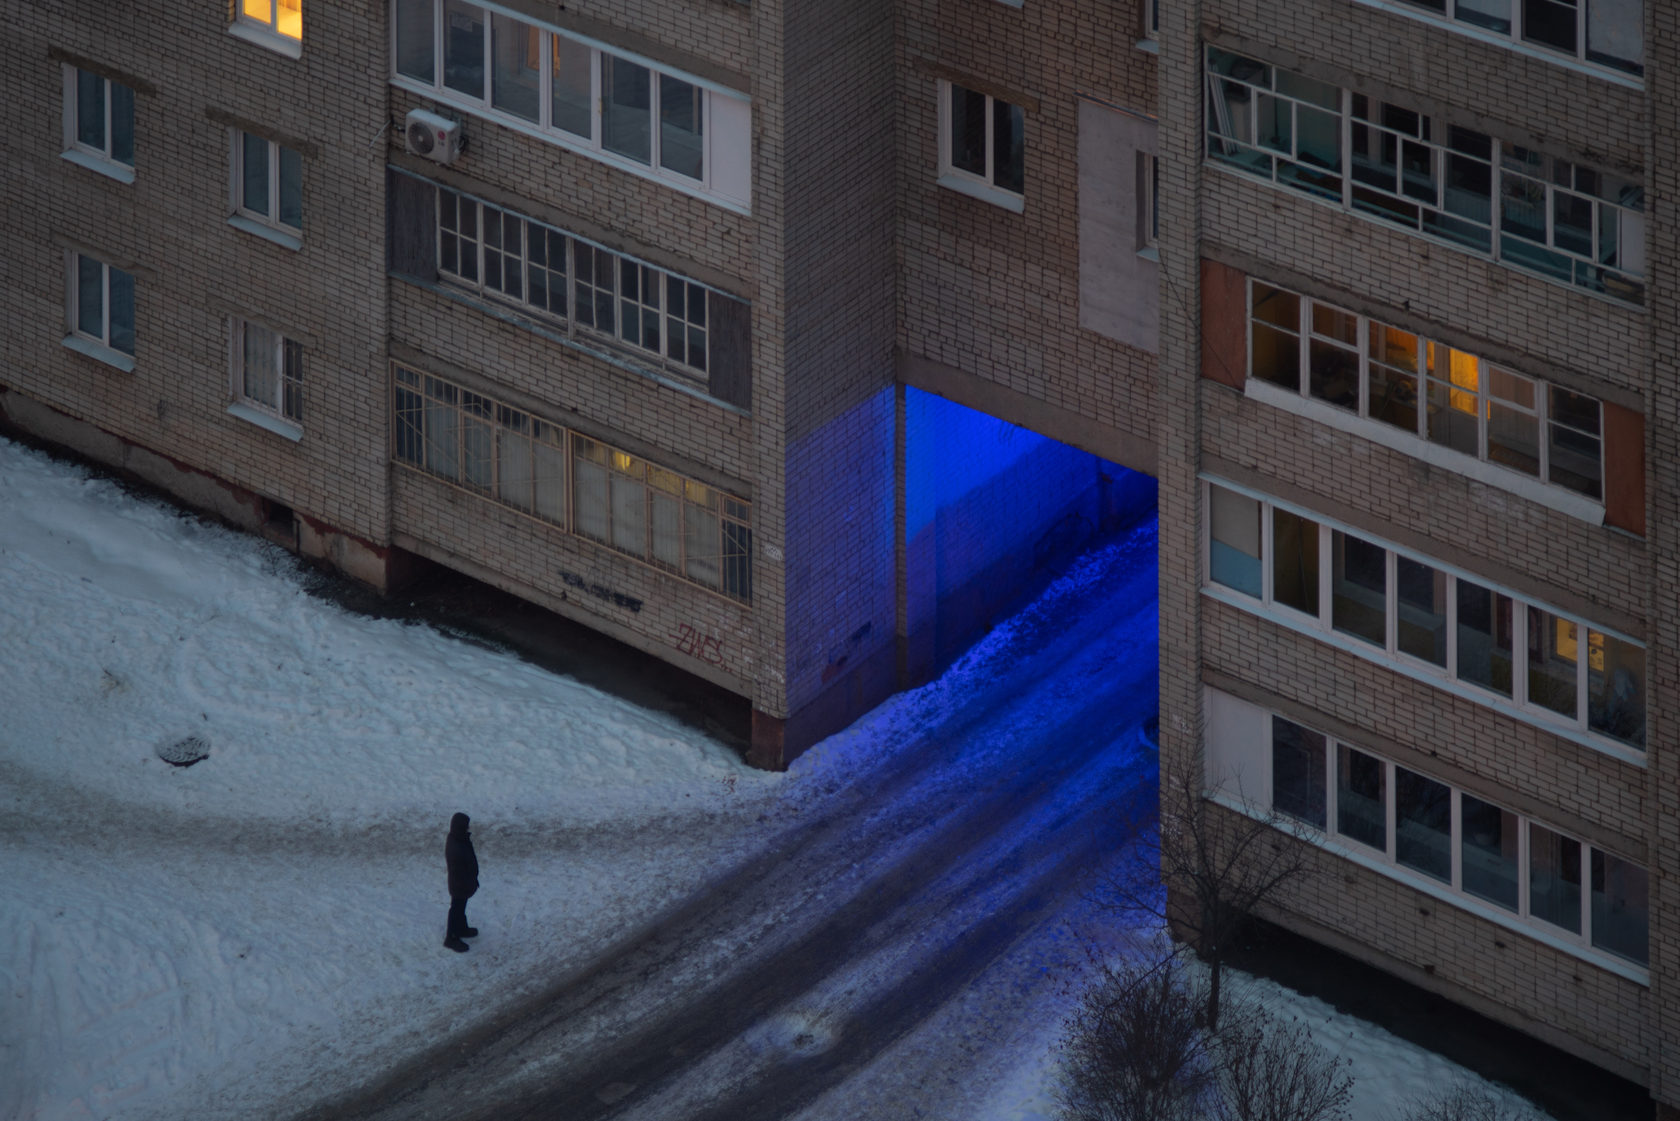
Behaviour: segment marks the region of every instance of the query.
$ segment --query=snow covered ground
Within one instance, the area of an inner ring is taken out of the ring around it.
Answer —
[[[511,657],[419,626],[352,615],[306,593],[287,554],[0,439],[0,900],[0,1118],[27,1120],[281,1117],[541,987],[735,864],[783,823],[822,809],[864,757],[886,757],[938,708],[939,685],[897,698],[778,777],[754,771],[702,733]],[[1049,1121],[1050,1050],[1074,995],[1095,920],[1073,912],[1043,926],[968,992],[802,1116],[893,1118],[894,1087],[945,1079],[942,1116],[967,1121]],[[1353,1060],[1361,1119],[1457,1072],[1448,1062],[1285,990],[1267,997],[1312,1021],[1320,1040]],[[451,812],[471,813],[485,884],[468,915],[484,932],[466,956],[444,952],[442,843]],[[157,755],[194,740],[208,757],[185,769]]]

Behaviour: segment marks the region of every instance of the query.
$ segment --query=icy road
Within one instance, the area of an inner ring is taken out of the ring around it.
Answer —
[[[927,720],[903,731],[904,742],[877,745],[887,759],[872,766],[866,750],[810,819],[762,838],[757,854],[667,915],[463,1038],[448,1040],[336,1108],[308,1113],[312,1121],[372,1118],[750,1121],[853,1116],[838,1092],[833,1113],[819,1101],[942,1007],[961,996],[1013,946],[1045,922],[1057,920],[1091,873],[1153,805],[1153,758],[1140,732],[1155,710],[1154,524],[1086,557],[1051,592],[999,631],[929,690]]]

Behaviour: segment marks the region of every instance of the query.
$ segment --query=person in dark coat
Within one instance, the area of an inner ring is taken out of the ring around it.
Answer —
[[[467,924],[465,909],[467,901],[478,889],[478,864],[469,833],[470,820],[467,814],[458,812],[453,815],[445,849],[448,885],[451,902],[448,914],[444,946],[456,952],[465,952],[469,947],[463,939],[475,937],[479,931]]]

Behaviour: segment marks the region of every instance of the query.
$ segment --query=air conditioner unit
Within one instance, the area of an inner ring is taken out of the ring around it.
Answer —
[[[442,164],[452,164],[465,147],[465,139],[460,123],[423,109],[413,109],[407,115],[405,125],[405,138],[407,151]]]

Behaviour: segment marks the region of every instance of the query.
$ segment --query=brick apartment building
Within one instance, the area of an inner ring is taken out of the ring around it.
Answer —
[[[424,559],[498,586],[730,689],[752,707],[754,761],[774,767],[942,663],[1073,546],[1160,497],[1163,761],[1205,766],[1212,814],[1279,811],[1322,873],[1279,904],[1276,920],[1647,1085],[1657,1102],[1680,1103],[1675,929],[1679,807],[1669,714],[1676,712],[1675,495],[1674,283],[1672,60],[1680,16],[1655,0],[870,0],[846,6],[797,0],[143,0],[116,7],[54,0],[15,10],[0,73],[8,107],[0,302],[0,422],[126,470],[383,588]]]

